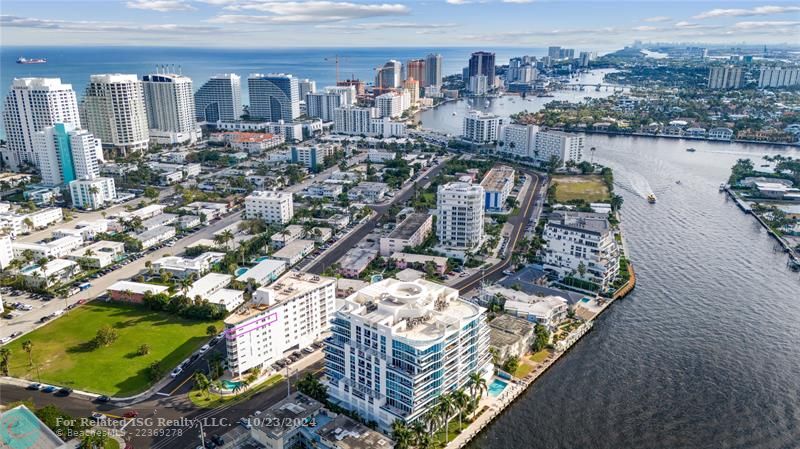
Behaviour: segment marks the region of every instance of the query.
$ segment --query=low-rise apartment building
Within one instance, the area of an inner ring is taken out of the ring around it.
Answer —
[[[154,228],[149,229],[138,234],[133,235],[133,238],[142,244],[142,249],[147,249],[175,237],[176,231],[174,227],[168,226],[159,226]]]
[[[413,213],[407,217],[386,237],[380,238],[380,254],[385,257],[399,251],[403,251],[407,247],[416,247],[422,244],[432,231],[433,219],[431,215],[426,213]]]
[[[119,301],[137,303],[142,303],[146,294],[150,294],[154,295],[168,292],[168,287],[160,285],[150,284],[128,281],[118,281],[110,286],[107,290],[109,296],[112,300]]]
[[[261,219],[270,224],[285,224],[289,222],[294,215],[292,194],[285,192],[263,191],[254,191],[245,198],[245,216],[249,219]]]
[[[166,256],[157,260],[152,263],[152,269],[157,273],[163,270],[170,273],[174,277],[183,279],[193,275],[201,276],[210,271],[213,265],[223,259],[226,254],[218,252],[206,252],[193,258],[189,258],[177,256]]]
[[[272,254],[272,258],[286,262],[288,266],[293,266],[314,250],[314,240],[297,239],[290,242],[285,246],[279,250]]]
[[[37,288],[49,288],[62,283],[70,281],[76,274],[80,273],[81,269],[77,263],[71,260],[61,259],[54,259],[41,266],[39,265],[33,265],[20,270],[25,284],[30,287]]]
[[[77,262],[83,267],[98,269],[107,267],[121,260],[124,255],[124,243],[111,241],[99,241],[90,245],[78,249],[70,253],[67,258]]]
[[[271,246],[275,249],[279,249],[285,247],[289,243],[300,238],[304,237],[305,233],[303,226],[299,225],[288,225],[285,229],[274,234],[270,238]]]
[[[488,171],[481,183],[484,190],[484,198],[485,196],[484,207],[487,212],[502,212],[507,209],[506,202],[514,186],[515,172],[513,168],[506,166],[497,166]]]
[[[44,243],[34,243],[16,242],[12,244],[13,252],[15,258],[22,258],[29,250],[34,259],[38,259],[47,257],[58,258],[65,256],[83,244],[83,237],[72,235],[66,235]]]
[[[236,281],[247,283],[247,282],[252,281],[262,286],[268,285],[277,279],[282,274],[286,271],[287,265],[285,261],[267,259],[260,262],[256,265],[237,277]]]
[[[388,191],[388,184],[377,182],[361,182],[361,183],[351,188],[348,192],[348,199],[351,201],[359,201],[367,203],[376,203],[382,201]]]

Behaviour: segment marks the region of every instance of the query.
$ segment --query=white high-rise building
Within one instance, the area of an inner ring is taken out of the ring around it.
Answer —
[[[380,138],[401,137],[405,137],[407,133],[405,121],[395,121],[388,117],[383,117],[381,118],[373,118],[370,122],[370,135]]]
[[[79,129],[72,123],[57,123],[35,133],[34,138],[34,151],[38,163],[43,185],[51,186],[59,186],[78,179],[92,179],[99,176],[99,161],[102,161],[102,146],[100,140],[86,130]]]
[[[284,224],[289,222],[293,216],[293,201],[292,194],[285,192],[263,191],[254,191],[245,198],[245,216],[249,219],[261,219],[268,223]]]
[[[252,119],[265,119],[272,122],[283,120],[289,124],[300,116],[300,99],[298,79],[291,74],[280,74],[252,74],[248,77],[249,99],[249,114]]]
[[[425,67],[426,75],[424,79],[425,85],[424,87],[432,86],[441,87],[442,83],[442,56],[439,54],[428,54],[425,60]]]
[[[485,113],[478,111],[471,111],[464,117],[463,126],[463,134],[464,139],[477,143],[489,143],[497,140],[499,128],[503,123],[502,118],[493,114]]]
[[[70,84],[63,84],[59,78],[15,78],[5,101],[3,117],[7,146],[7,150],[3,155],[6,164],[15,169],[23,162],[36,165],[33,144],[33,138],[35,133],[57,123],[71,123],[78,127],[82,125],[76,95]]]
[[[787,87],[800,85],[800,68],[794,67],[761,67],[759,77],[758,88],[770,87]]]
[[[339,302],[332,322],[331,335],[325,342],[326,379],[329,395],[340,405],[358,413],[366,420],[377,422],[382,431],[390,431],[393,421],[414,422],[436,406],[441,395],[467,387],[471,375],[475,373],[486,379],[493,373],[489,344],[489,331],[484,308],[460,299],[456,289],[422,279],[406,282],[389,278],[365,287]]]
[[[335,309],[336,291],[336,279],[294,271],[284,275],[273,282],[270,286],[258,288],[253,294],[252,301],[227,317],[224,321],[229,369],[236,376],[254,367],[267,369],[273,364],[284,357],[285,353],[306,348],[323,339],[329,330]]]
[[[136,75],[116,74],[90,75],[90,82],[86,89],[82,105],[86,128],[103,142],[104,147],[110,148],[124,155],[133,152],[147,150],[149,140],[149,131],[145,103],[143,85]]]
[[[195,94],[195,111],[197,120],[202,122],[215,123],[218,121],[231,121],[238,120],[242,114],[241,85],[241,81],[239,76],[235,74],[219,74],[210,78]]]
[[[389,92],[375,97],[375,106],[378,111],[379,117],[386,117],[395,118],[401,116],[404,110],[404,101],[403,96],[395,92]]]
[[[485,95],[488,91],[490,86],[489,83],[489,79],[484,75],[474,75],[469,78],[469,84],[468,88],[469,92],[475,95]]]
[[[507,124],[500,126],[498,137],[497,151],[514,157],[532,157],[532,153],[535,143],[535,137],[539,128],[535,125]]]
[[[734,89],[741,88],[744,82],[743,69],[742,67],[729,66],[717,66],[709,68],[708,87],[712,89]]]
[[[307,115],[310,117],[317,117],[327,122],[334,121],[336,108],[350,106],[355,102],[355,88],[352,86],[329,86],[322,92],[310,93],[305,96]]]
[[[459,182],[439,185],[437,192],[437,212],[436,233],[439,243],[446,248],[463,251],[471,251],[479,248],[484,238],[484,190],[482,186]]]
[[[597,53],[595,52],[591,52],[585,51],[579,53],[579,65],[582,67],[588,67],[593,60],[597,58]]]
[[[11,236],[5,233],[0,233],[0,270],[4,270],[7,269],[11,261],[14,259],[12,243],[13,243]],[[2,302],[0,299],[0,311],[2,311]]]
[[[585,139],[583,135],[566,133],[561,131],[541,131],[536,134],[533,153],[534,160],[541,164],[548,164],[557,157],[561,164],[571,161],[578,163],[582,162]]]
[[[378,117],[376,108],[364,108],[352,106],[334,109],[334,132],[341,134],[358,135],[367,135],[371,133],[371,119]]]
[[[80,179],[69,182],[69,190],[73,206],[80,209],[93,210],[107,206],[113,203],[117,196],[114,179],[109,177],[99,177],[90,179]]]
[[[186,143],[196,143],[201,137],[201,131],[197,124],[194,99],[192,85],[192,81],[189,77],[177,74],[158,73],[143,76],[143,83],[150,138],[154,143],[170,145]]]
[[[316,82],[313,80],[307,79],[299,79],[298,82],[299,95],[301,100],[305,99],[307,94],[312,93],[316,93]]]

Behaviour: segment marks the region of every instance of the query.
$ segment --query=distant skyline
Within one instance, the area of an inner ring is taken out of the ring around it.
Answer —
[[[800,3],[775,1],[763,2],[739,1],[636,1],[458,0],[388,1],[348,0],[132,0],[115,1],[93,0],[72,1],[4,0],[0,26],[3,45],[113,45],[264,48],[333,46],[337,47],[466,46],[478,49],[502,46],[542,47],[560,45],[583,49],[605,51],[619,48],[637,39],[644,41],[697,42],[712,44],[772,44],[800,42]]]

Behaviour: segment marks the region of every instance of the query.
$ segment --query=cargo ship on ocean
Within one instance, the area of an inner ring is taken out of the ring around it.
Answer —
[[[16,62],[19,64],[43,64],[47,62],[47,60],[43,58],[33,58],[29,59],[24,57],[19,57]]]

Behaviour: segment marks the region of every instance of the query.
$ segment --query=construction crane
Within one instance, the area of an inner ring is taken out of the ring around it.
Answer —
[[[334,61],[335,65],[336,79],[336,83],[338,86],[339,78],[339,67],[340,61],[344,60],[346,58],[341,57],[338,55],[334,55],[333,57],[329,58],[325,57],[325,61]]]

